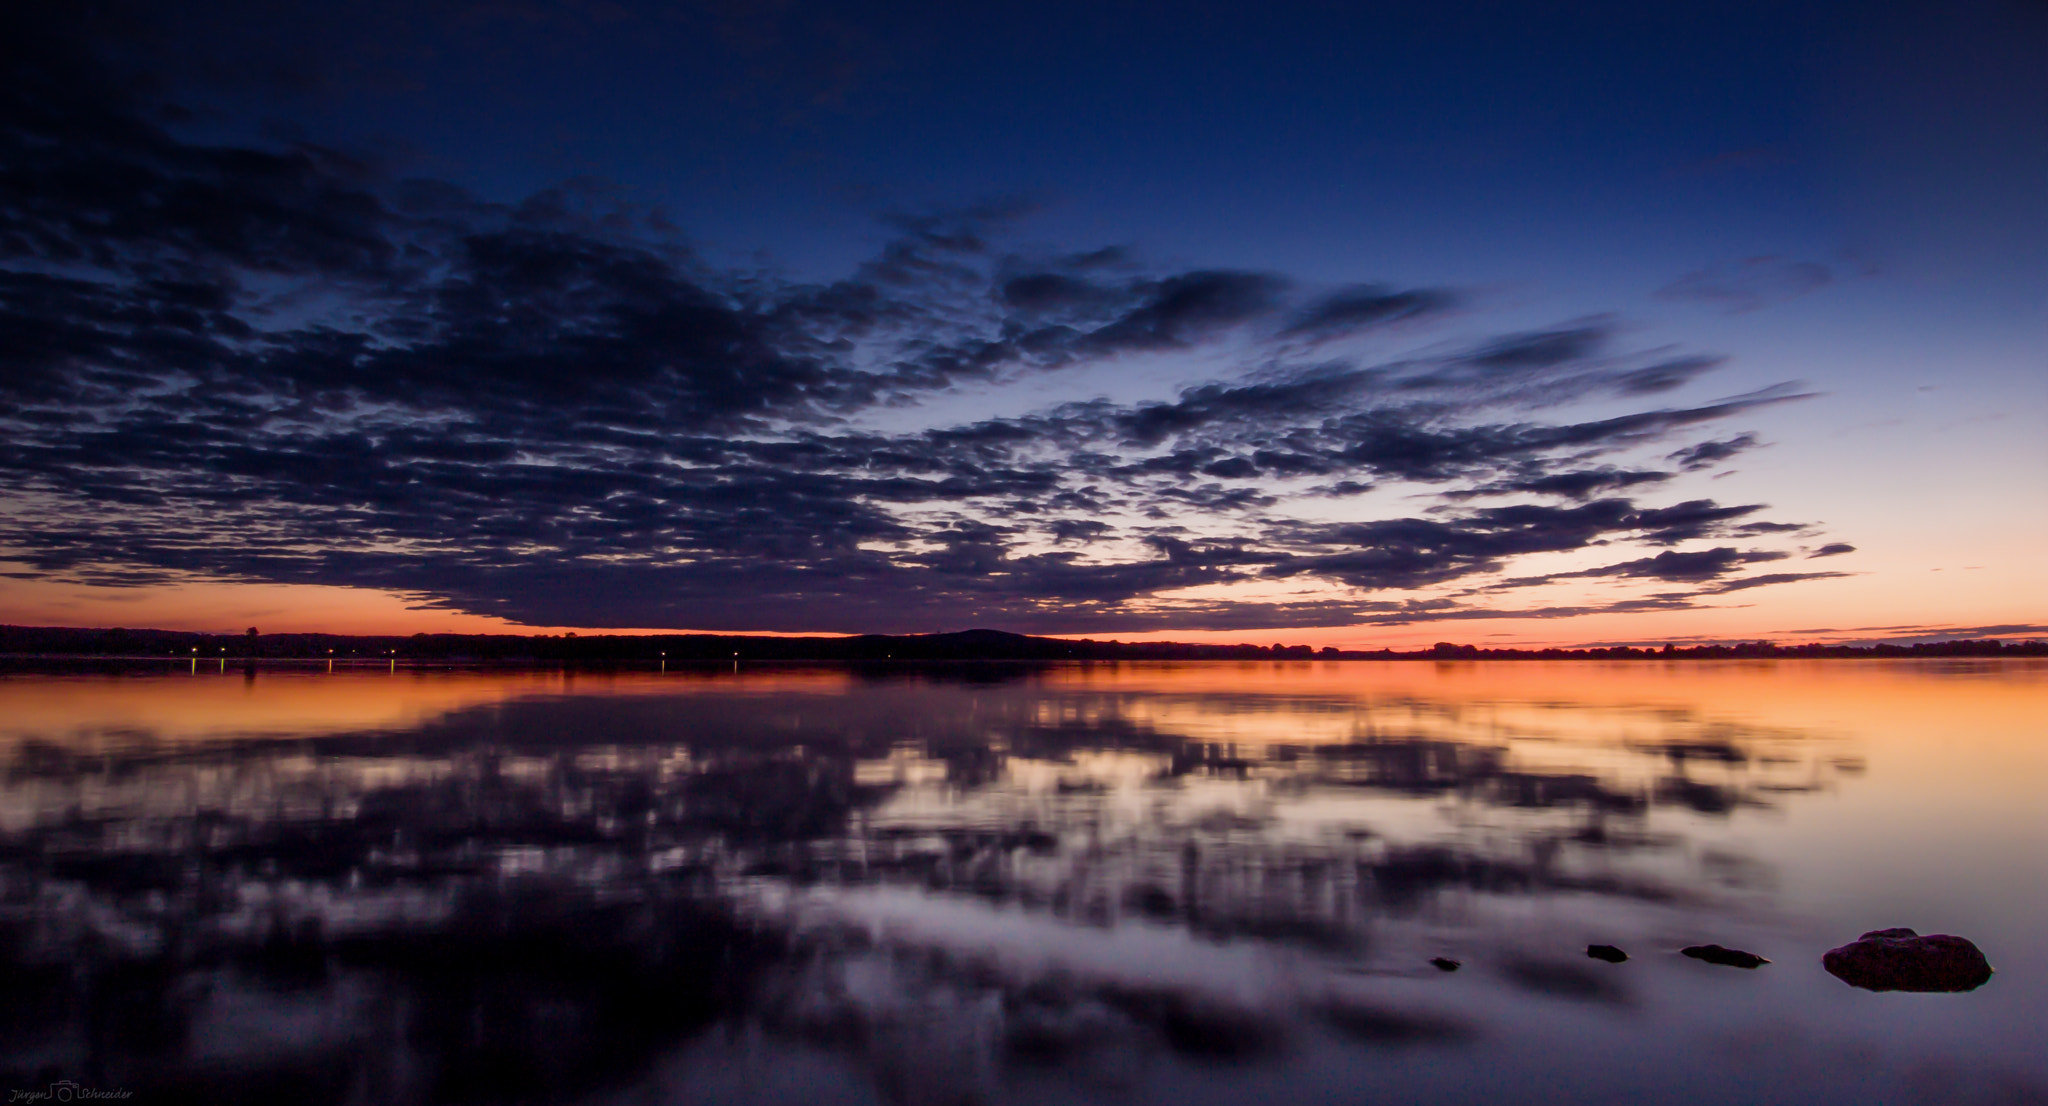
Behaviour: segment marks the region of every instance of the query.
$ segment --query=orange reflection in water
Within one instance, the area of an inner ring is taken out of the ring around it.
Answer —
[[[1193,739],[1251,743],[1352,741],[1406,725],[1496,739],[1570,729],[1581,739],[1629,739],[1646,719],[1686,717],[1815,734],[1946,742],[1995,738],[2020,742],[2016,755],[2040,739],[2048,709],[2048,661],[1887,661],[1531,662],[1229,662],[1082,664],[1023,670],[1030,686],[1067,701],[1072,693],[1132,697],[1120,707]],[[974,676],[974,665],[932,670],[907,666],[858,674],[846,668],[764,664],[625,671],[503,669],[224,667],[217,663],[68,676],[21,672],[0,676],[0,740],[88,740],[123,735],[175,742],[221,737],[306,735],[409,727],[472,706],[530,696],[723,694],[833,696],[866,684]]]
[[[168,664],[161,670],[130,670],[115,674],[59,675],[19,671],[0,679],[0,749],[27,739],[73,745],[193,742],[250,737],[310,737],[341,733],[409,729],[471,707],[534,695],[682,693],[718,680],[718,686],[732,687],[735,673],[724,669],[676,670],[664,673],[521,669],[476,670],[365,666],[336,668],[264,666],[251,669],[203,661]],[[847,683],[846,673],[818,668],[739,672],[746,689],[764,694],[787,689],[826,693]]]
[[[1952,1061],[1984,1085],[2046,1086],[2032,1026],[2048,1018],[2038,918],[2048,911],[2048,829],[2035,796],[2048,764],[2048,663],[1826,662],[1410,662],[806,667],[759,664],[652,671],[228,668],[67,675],[0,671],[0,879],[48,938],[32,965],[55,1054],[75,1065],[98,949],[156,958],[163,982],[156,1016],[187,1049],[173,1074],[225,1070],[206,1042],[251,1039],[248,1025],[337,1026],[375,1050],[410,1049],[409,1070],[478,1070],[534,1048],[606,1055],[620,1027],[660,1005],[744,949],[792,949],[712,1008],[770,1066],[791,1060],[774,1033],[852,1025],[847,1052],[880,1069],[941,1071],[913,1100],[997,1100],[1012,1071],[946,1074],[945,1056],[991,1056],[1040,1004],[1119,1057],[1190,1036],[1189,1018],[1220,1010],[1201,1040],[1291,1040],[1260,1064],[1349,1064],[1317,1025],[1350,1024],[1364,1050],[1357,1066],[1313,1073],[1315,1086],[1379,1086],[1400,1047],[1474,1049],[1454,1064],[1423,1051],[1428,1077],[1399,1099],[1427,1101],[1436,1074],[1499,1073],[1517,1087],[1579,1073],[1646,1056],[1645,1086],[1605,1097],[1665,1101],[1650,1087],[1729,1077],[1692,1101],[1742,1101],[1763,1080],[1813,1075],[1812,1102],[1909,1100],[1844,1081],[1841,1072]],[[1939,1009],[1849,992],[1818,968],[1821,949],[1890,924],[1970,934],[2002,973],[1985,991]],[[1675,950],[1704,939],[1756,950],[1777,963],[1754,975],[1698,965]],[[247,1051],[300,1056],[313,1072],[332,1042],[308,1028]],[[621,902],[676,903],[680,886],[718,911],[684,916],[613,909]],[[1747,1036],[1739,1064],[1725,1064],[1730,1024],[1789,1042],[1776,1060]],[[499,956],[503,926],[520,924],[544,975]],[[1578,951],[1597,939],[1632,951],[1626,968],[1587,963]],[[1814,1066],[1811,1043],[1840,1037],[1851,1060]],[[420,948],[486,950],[420,971]],[[1214,1053],[1169,1091],[1220,1079]],[[611,964],[613,990],[563,987]],[[928,1025],[953,1033],[940,1047],[896,1027]],[[1457,977],[1424,966],[1433,954],[1467,961]],[[370,734],[332,743],[233,739]],[[1457,1100],[1494,1101],[1499,1088],[1473,1086]],[[591,932],[619,954],[589,959]],[[1085,1046],[1066,1062],[1092,1079]],[[714,1040],[705,1069],[731,1066]]]
[[[1788,728],[1850,732],[1865,736],[1951,733],[1960,729],[2022,737],[2039,736],[2048,700],[2048,661],[1770,661],[1688,662],[1511,661],[1505,662],[1238,662],[1080,666],[1056,671],[1054,681],[1152,695],[1239,698],[1246,706],[1241,724],[1273,739],[1303,741],[1316,731],[1317,701],[1387,702],[1400,700],[1539,713],[1577,706],[1612,719],[1669,709]],[[1280,716],[1269,724],[1249,721],[1260,711]]]

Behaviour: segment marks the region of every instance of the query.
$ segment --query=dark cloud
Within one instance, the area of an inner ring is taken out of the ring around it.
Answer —
[[[1784,634],[1821,636],[1864,635],[1844,639],[1843,643],[1866,645],[1882,643],[1905,644],[2005,638],[2039,639],[2048,634],[2048,624],[2028,623],[1969,625],[1945,624],[1916,624],[1865,626],[1844,628],[1822,627],[1786,630]]]
[[[1078,344],[1084,353],[1101,355],[1184,348],[1219,329],[1237,325],[1271,313],[1279,307],[1279,296],[1289,282],[1274,274],[1211,270],[1185,273],[1146,286],[1142,299],[1127,313],[1085,335]]]
[[[1088,542],[1109,534],[1115,529],[1102,521],[1090,519],[1061,518],[1053,521],[1049,528],[1055,539],[1060,542],[1075,541]]]
[[[1502,338],[1472,355],[1468,361],[1478,367],[1494,370],[1545,368],[1588,358],[1599,352],[1612,337],[1614,329],[1610,322],[1602,321],[1597,323],[1515,335]]]
[[[1825,544],[1810,554],[1808,558],[1816,558],[1840,555],[1855,552],[1857,547],[1852,544],[1839,542]]]
[[[1753,311],[1771,304],[1799,297],[1830,284],[1835,277],[1826,265],[1763,255],[1690,272],[1657,292],[1659,299],[1684,302],[1695,302],[1718,306],[1731,313]]]
[[[1577,499],[1587,499],[1597,494],[1668,481],[1674,474],[1664,472],[1601,469],[1570,471],[1493,483],[1443,493],[1446,498],[1456,501],[1487,496],[1521,493],[1556,495]]]
[[[1612,577],[1651,579],[1675,583],[1701,583],[1717,579],[1750,564],[1785,559],[1789,554],[1776,551],[1741,551],[1731,547],[1717,547],[1705,550],[1682,552],[1667,550],[1653,556],[1589,569],[1530,577],[1511,578],[1494,585],[1494,589],[1539,586],[1563,579]]]
[[[353,585],[407,592],[424,603],[541,624],[781,630],[926,630],[973,623],[1065,632],[1565,615],[1409,604],[1363,593],[1441,584],[1503,569],[1519,556],[1618,542],[1658,544],[1806,529],[1701,499],[1650,507],[1620,497],[1671,479],[1609,458],[1797,395],[1785,389],[1579,421],[1537,417],[1571,403],[1662,394],[1711,370],[1717,360],[1618,350],[1618,324],[1589,319],[1379,364],[1290,360],[1323,339],[1447,313],[1450,293],[1360,286],[1302,301],[1283,274],[1231,269],[1158,270],[1119,250],[1028,256],[1006,245],[1020,204],[896,215],[877,254],[841,280],[810,284],[707,266],[666,218],[583,181],[504,205],[303,142],[238,145],[191,140],[147,82],[115,80],[56,5],[9,8],[0,104],[0,530],[0,555],[42,578],[120,586],[198,578]],[[1131,358],[1193,354],[1222,370],[1164,402],[1075,402],[1022,415],[913,429],[883,416],[959,390]],[[1512,493],[1565,497],[1571,506],[1507,506],[1436,517],[1333,523],[1286,517],[1289,495],[1348,499],[1395,481],[1436,485],[1451,499]],[[1162,598],[1181,588],[1295,578],[1332,596],[1254,604]],[[1699,468],[1756,442],[1745,434],[1672,453],[1681,468]],[[1694,583],[1715,572],[1616,572],[1617,576]],[[1600,610],[1642,609],[1686,601],[1650,596]]]
[[[1719,583],[1709,590],[1713,593],[1725,593],[1766,586],[1816,579],[1846,577],[1854,574],[1841,572],[1814,572],[1810,573],[1785,573],[1767,574]]]
[[[1712,371],[1725,363],[1725,358],[1694,356],[1673,359],[1623,373],[1617,379],[1618,390],[1625,395],[1645,395],[1673,390],[1686,384],[1702,374]]]
[[[1235,385],[1209,384],[1187,390],[1176,403],[1145,404],[1114,417],[1113,424],[1129,441],[1141,445],[1156,445],[1170,437],[1223,425],[1250,423],[1258,427],[1277,419],[1302,419],[1341,408],[1346,400],[1374,382],[1374,372],[1347,368],[1317,368],[1268,382]]]
[[[1528,554],[1573,551],[1626,535],[1657,543],[1715,534],[1731,521],[1761,509],[1761,505],[1722,507],[1709,501],[1690,501],[1671,508],[1638,509],[1625,499],[1601,499],[1575,507],[1517,506],[1486,509],[1446,519],[1411,518],[1298,529],[1289,544],[1334,551],[1305,552],[1272,563],[1263,573],[1274,578],[1311,574],[1367,589],[1403,589],[1443,583],[1504,568],[1510,559]],[[1781,559],[1785,554],[1741,554],[1729,549],[1697,554],[1664,553],[1654,558],[1569,575],[1621,575],[1673,580],[1707,579],[1744,560]],[[1539,583],[1560,577],[1531,578]]]
[[[1650,544],[1667,545],[1714,536],[1721,533],[1751,533],[1758,524],[1749,522],[1732,528],[1724,525],[1763,508],[1761,504],[1727,507],[1710,500],[1690,500],[1672,506],[1644,511],[1634,516],[1635,528],[1645,532],[1643,539]],[[1782,524],[1787,529],[1799,529],[1795,524]],[[1781,524],[1764,524],[1776,528]]]
[[[1040,314],[1058,311],[1093,308],[1115,302],[1118,297],[1114,291],[1070,275],[1053,272],[1019,275],[1004,282],[1000,290],[1003,303],[1025,313]]]
[[[2002,638],[2048,639],[2048,624],[2032,623],[2003,624],[1864,627],[1849,632],[1881,632],[1881,636],[1859,639],[1865,643],[1888,642],[1898,644],[1975,639]]]
[[[1732,535],[1744,537],[1755,537],[1776,534],[1794,534],[1809,531],[1813,528],[1809,524],[1762,521],[1743,523],[1727,531]]]
[[[1616,319],[1602,316],[1544,330],[1501,335],[1452,356],[1415,363],[1399,376],[1398,386],[1408,390],[1451,389],[1473,394],[1490,391],[1521,406],[1547,406],[1567,402],[1604,390],[1633,395],[1662,389],[1640,385],[1646,374],[1684,373],[1682,369],[1663,370],[1630,358],[1625,362],[1609,357],[1621,329]]]
[[[1773,390],[1693,408],[1658,410],[1575,424],[1451,424],[1434,417],[1432,407],[1381,407],[1324,422],[1313,440],[1323,444],[1325,459],[1343,468],[1361,469],[1384,477],[1431,483],[1488,477],[1509,466],[1529,480],[1526,469],[1575,450],[1581,458],[1591,453],[1614,451],[1655,439],[1683,427],[1802,397],[1787,391]]]
[[[1314,493],[1336,498],[1348,497],[1363,494],[1372,490],[1374,485],[1351,480],[1347,480],[1313,489]]]
[[[1393,290],[1379,285],[1359,285],[1331,294],[1309,304],[1281,331],[1282,336],[1324,340],[1351,335],[1370,328],[1444,312],[1457,305],[1455,294],[1439,290]]]
[[[1695,471],[1711,467],[1759,444],[1757,437],[1751,433],[1746,433],[1724,440],[1703,442],[1671,453],[1667,458],[1687,471]]]

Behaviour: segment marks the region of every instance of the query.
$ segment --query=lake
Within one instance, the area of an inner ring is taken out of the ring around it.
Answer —
[[[0,1090],[125,1089],[134,1101],[349,1103],[1590,1102],[2047,1103],[2048,661],[1686,662],[1301,662],[853,667],[756,666],[606,671],[52,663],[0,666]],[[1862,991],[1822,971],[1823,951],[1891,925],[1972,938],[1998,971],[1981,989],[1952,995]],[[1680,956],[1702,942],[1749,950],[1772,961],[1749,971]],[[1588,958],[1593,942],[1627,950],[1623,964]]]

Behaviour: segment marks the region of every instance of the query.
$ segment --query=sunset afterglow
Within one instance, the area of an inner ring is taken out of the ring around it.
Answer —
[[[1168,15],[1135,8],[536,5],[512,8],[242,5],[197,11],[30,5],[7,15],[8,89],[0,114],[0,625],[241,632],[913,634],[986,627],[1031,635],[1376,648],[1742,641],[1865,643],[2048,635],[2043,478],[2048,472],[2048,152],[2040,6],[1988,0],[1958,10],[1776,9],[1211,7]]]

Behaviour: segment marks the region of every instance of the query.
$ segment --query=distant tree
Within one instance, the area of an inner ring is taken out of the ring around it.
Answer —
[[[246,631],[246,636],[251,639],[256,639],[259,635],[259,631],[257,627],[251,626]]]

